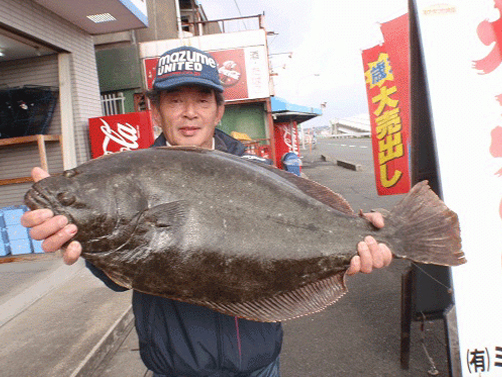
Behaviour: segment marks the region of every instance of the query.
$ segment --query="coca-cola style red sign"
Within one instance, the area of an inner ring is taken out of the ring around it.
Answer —
[[[208,51],[218,63],[218,69],[220,80],[224,88],[224,98],[229,101],[234,100],[264,98],[270,95],[268,86],[269,82],[267,56],[266,50],[264,46],[253,46],[245,48],[215,51]],[[157,57],[143,59],[147,88],[151,90],[156,73]]]
[[[147,148],[153,144],[154,140],[154,135],[150,112],[147,111],[143,112],[139,112],[99,117],[89,119],[89,133],[90,137],[92,158],[96,158],[108,154],[130,150],[142,149]]]

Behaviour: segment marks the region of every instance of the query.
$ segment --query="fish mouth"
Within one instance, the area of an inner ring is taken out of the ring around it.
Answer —
[[[35,184],[25,195],[24,202],[30,210],[44,209],[45,208],[52,210],[55,215],[63,215],[67,217],[72,222],[74,220],[70,214],[65,211],[58,201],[51,195],[49,195],[42,190],[39,186]]]
[[[53,204],[49,198],[35,185],[25,194],[24,203],[32,210],[40,209],[45,208],[49,208],[53,207]]]

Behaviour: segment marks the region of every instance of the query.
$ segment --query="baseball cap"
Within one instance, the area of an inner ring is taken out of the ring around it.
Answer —
[[[156,77],[153,83],[153,88],[159,90],[169,90],[180,86],[191,85],[199,85],[211,88],[219,92],[223,92],[223,87],[220,82],[216,60],[209,54],[196,48],[187,46],[183,46],[178,48],[167,51],[159,58],[156,69]]]

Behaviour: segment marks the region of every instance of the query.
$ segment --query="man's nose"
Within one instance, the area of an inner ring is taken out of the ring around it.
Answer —
[[[192,101],[186,101],[184,104],[184,115],[187,117],[191,118],[196,117],[197,113],[196,110],[196,106],[194,102]]]

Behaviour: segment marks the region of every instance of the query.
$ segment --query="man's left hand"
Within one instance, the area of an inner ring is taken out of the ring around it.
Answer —
[[[393,258],[391,251],[385,244],[379,243],[371,236],[367,236],[364,240],[358,243],[357,247],[358,255],[352,258],[350,266],[346,273],[348,275],[353,275],[360,272],[365,273],[370,273],[375,269],[383,268],[389,265]],[[381,229],[384,225],[384,220],[382,215],[377,212],[369,213],[362,215],[371,222],[376,227]]]

